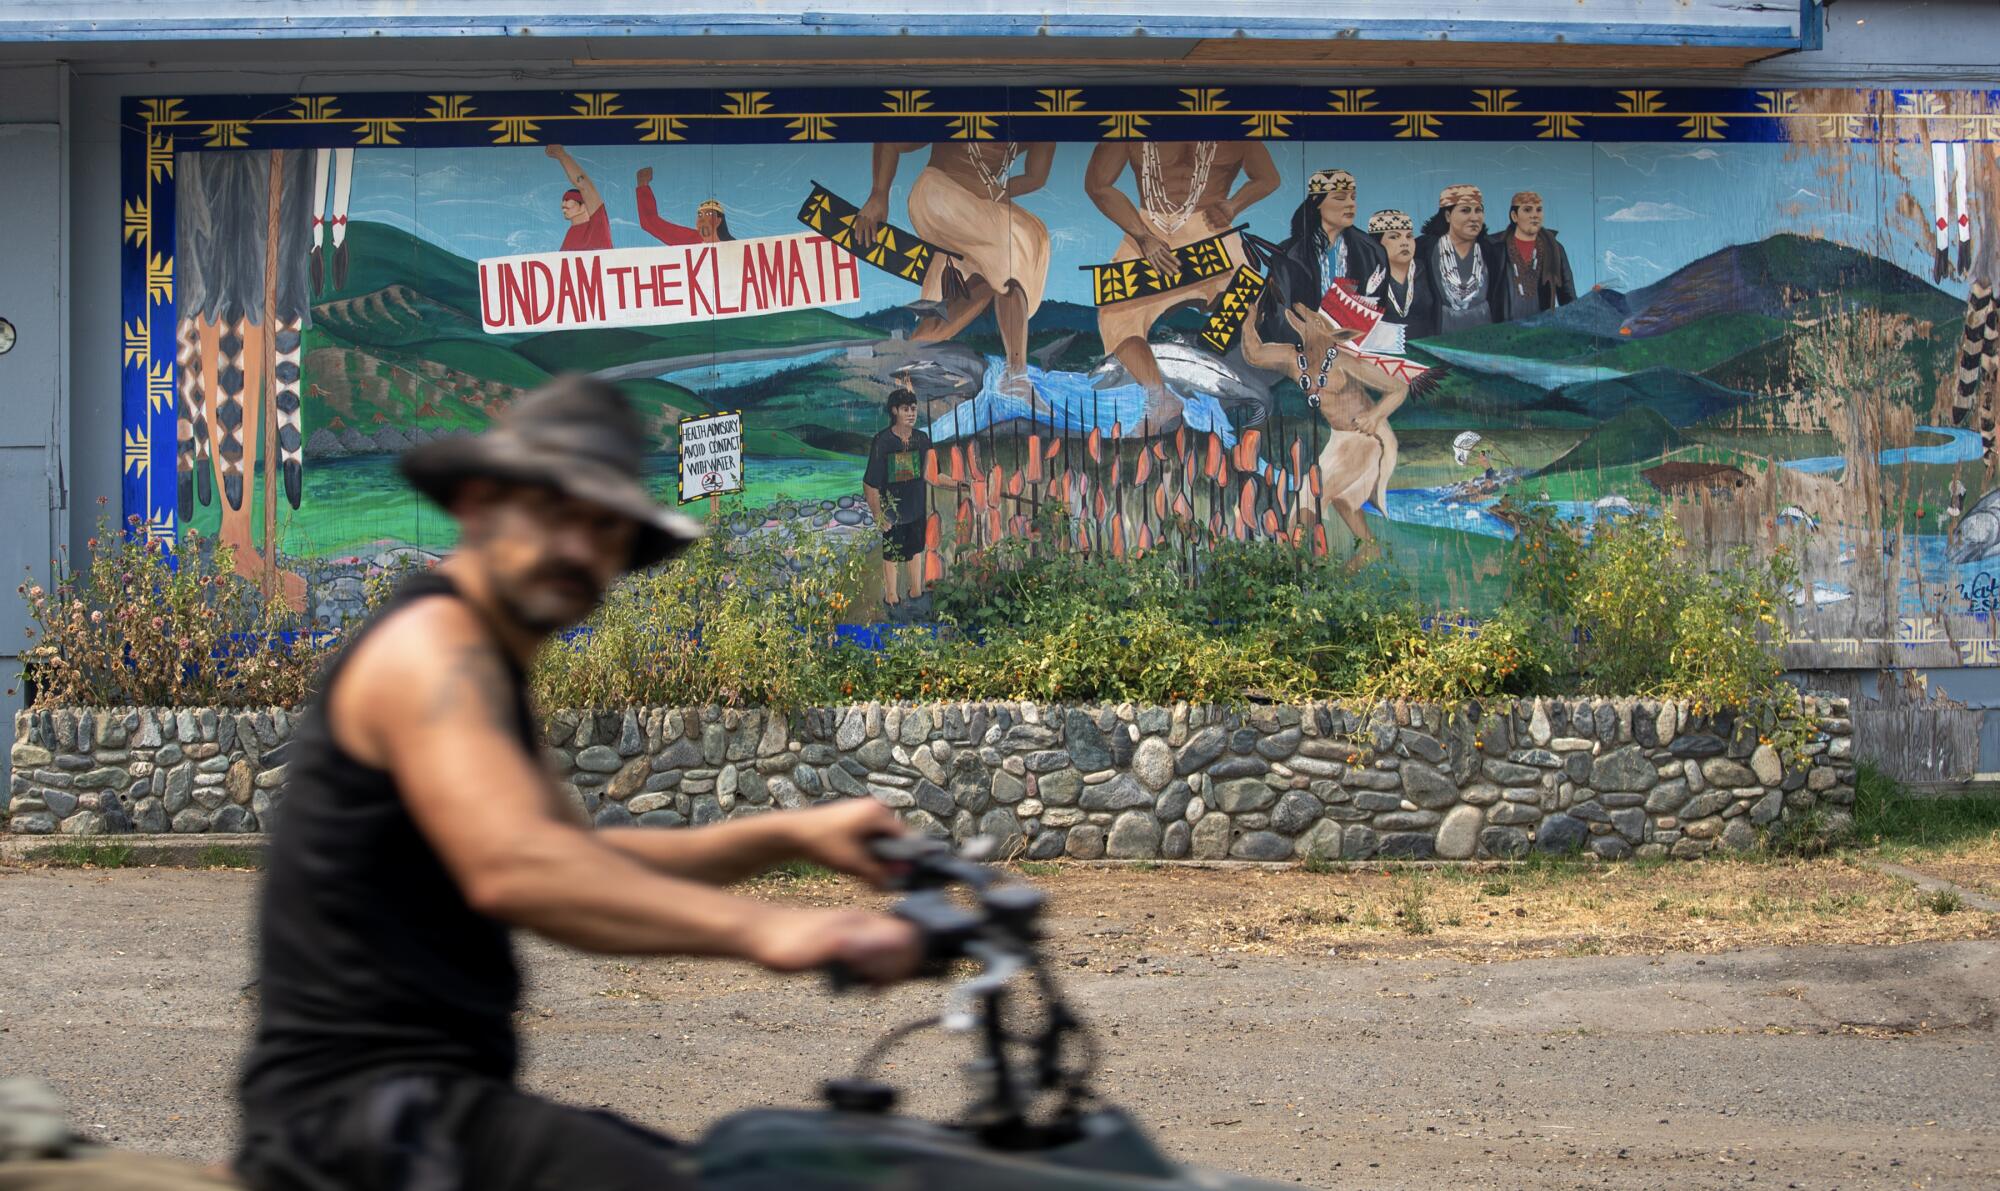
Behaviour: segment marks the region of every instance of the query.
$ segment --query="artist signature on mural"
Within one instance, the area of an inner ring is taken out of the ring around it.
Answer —
[[[1981,612],[2000,612],[2000,575],[1982,571],[1970,578],[1957,584],[1959,594],[1966,602],[1970,611]]]

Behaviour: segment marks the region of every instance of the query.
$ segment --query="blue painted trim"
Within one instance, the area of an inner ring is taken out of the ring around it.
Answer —
[[[1799,0],[1800,6],[1799,30],[1800,49],[1806,51],[1818,51],[1824,49],[1825,17],[1821,0]]]
[[[1339,39],[1409,42],[1446,41],[1513,44],[1712,46],[1796,50],[1802,47],[1802,24],[1740,25],[1631,24],[1602,21],[1567,23],[1490,21],[1237,19],[1077,15],[757,13],[658,13],[617,17],[585,14],[546,16],[523,21],[473,16],[450,21],[419,15],[276,18],[239,17],[142,19],[118,21],[0,21],[0,42],[84,43],[95,42],[408,38],[824,36],[994,38],[1063,37],[1127,41],[1139,39]]]

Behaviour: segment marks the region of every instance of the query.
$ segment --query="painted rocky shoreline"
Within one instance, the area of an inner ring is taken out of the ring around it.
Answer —
[[[712,707],[553,712],[543,723],[548,754],[567,792],[599,825],[693,826],[845,797],[873,797],[898,810],[914,829],[959,840],[997,836],[1006,853],[1034,858],[1321,860],[1522,858],[1532,851],[1688,858],[1755,847],[1785,818],[1815,813],[1832,824],[1851,813],[1855,790],[1847,701],[1807,697],[1797,725],[1649,700],[1517,700],[1482,705],[1056,706],[1023,703],[869,704],[781,713]],[[267,829],[283,815],[284,775],[296,714],[285,710],[139,709],[26,711],[16,716],[12,783],[0,812],[8,831],[21,834],[242,833]]]

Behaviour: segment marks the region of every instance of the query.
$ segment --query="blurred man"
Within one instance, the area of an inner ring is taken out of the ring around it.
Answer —
[[[510,940],[516,926],[587,951],[729,957],[792,973],[840,961],[878,983],[908,975],[919,958],[913,929],[882,914],[778,906],[718,888],[788,858],[803,857],[871,880],[884,876],[867,843],[903,830],[895,814],[870,798],[688,830],[592,829],[582,807],[545,770],[524,685],[527,666],[549,635],[584,620],[622,573],[663,563],[703,533],[696,523],[654,504],[643,481],[644,426],[618,392],[592,379],[560,378],[511,406],[485,435],[425,443],[402,456],[403,474],[459,521],[461,544],[434,570],[405,583],[325,671],[296,734],[259,909],[261,1014],[239,1086],[245,1128],[236,1171],[254,1191],[447,1188],[654,1191],[692,1186],[670,1142],[614,1117],[531,1097],[516,1087],[519,976]]]

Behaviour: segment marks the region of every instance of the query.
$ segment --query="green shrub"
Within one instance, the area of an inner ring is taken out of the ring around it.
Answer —
[[[865,699],[1031,699],[1045,701],[1233,702],[1351,696],[1444,702],[1556,692],[1656,695],[1754,713],[1773,742],[1796,753],[1811,726],[1795,724],[1796,694],[1779,682],[1777,613],[1793,575],[1788,558],[1735,557],[1714,570],[1691,555],[1671,515],[1624,518],[1585,533],[1543,508],[1512,510],[1520,531],[1508,561],[1506,603],[1478,626],[1440,614],[1429,627],[1407,577],[1384,562],[1354,571],[1281,544],[1222,542],[1201,555],[1192,580],[1163,551],[1127,561],[1019,540],[960,556],[933,591],[944,628],[905,630],[878,652],[840,644],[836,630],[872,564],[875,543],[777,527],[714,535],[668,567],[623,579],[580,633],[550,643],[532,669],[533,695],[544,708],[713,703],[780,707]],[[297,704],[317,661],[312,646],[251,652],[220,665],[196,664],[232,639],[296,626],[283,609],[231,574],[229,555],[188,534],[177,571],[144,537],[100,535],[88,574],[61,573],[54,591],[22,587],[42,637],[37,676],[41,704]],[[417,562],[370,577],[366,593],[373,608]],[[1059,513],[1044,514],[1041,543],[1073,540]],[[776,508],[764,526],[797,526],[796,510]]]
[[[868,557],[861,549],[838,550],[823,535],[758,534],[729,539],[719,534],[692,545],[673,565],[625,578],[584,626],[587,632],[550,643],[537,660],[531,680],[539,706],[599,708],[626,705],[687,705],[707,702],[789,708],[829,697],[830,660],[835,650],[835,626],[859,584]]]
[[[134,516],[128,532],[116,532],[101,517],[85,571],[70,568],[67,547],[54,562],[51,589],[30,579],[18,588],[33,624],[26,658],[36,687],[36,706],[229,705],[293,706],[301,702],[319,660],[319,647],[303,636],[286,645],[278,634],[305,629],[302,619],[234,573],[232,550],[187,530],[173,553]]]
[[[1749,708],[1778,687],[1783,636],[1777,615],[1798,575],[1788,552],[1780,547],[1759,558],[1739,549],[1721,566],[1712,566],[1692,552],[1672,512],[1600,521],[1590,534],[1542,508],[1513,511],[1519,531],[1510,561],[1510,607],[1550,628],[1558,640],[1573,641],[1575,681],[1564,684],[1589,693],[1632,694],[1691,699],[1705,708]]]
[[[1494,617],[1474,628],[1442,623],[1428,630],[1413,626],[1388,643],[1384,654],[1363,670],[1357,684],[1357,692],[1370,699],[1404,698],[1430,702],[1452,702],[1475,698],[1535,694],[1551,689],[1563,656],[1561,645],[1547,624],[1510,603]]]

